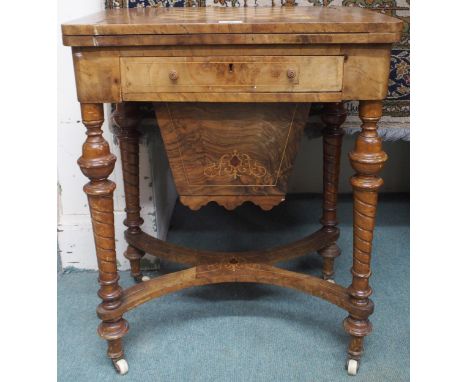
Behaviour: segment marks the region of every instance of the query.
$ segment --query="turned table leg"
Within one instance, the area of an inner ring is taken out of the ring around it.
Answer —
[[[369,278],[371,274],[370,266],[373,234],[377,203],[377,192],[383,181],[378,175],[387,159],[387,155],[382,149],[381,140],[377,132],[377,124],[382,115],[382,101],[360,101],[359,114],[362,121],[362,129],[356,140],[355,147],[349,155],[352,167],[357,173],[351,178],[354,200],[353,249],[352,283],[348,288],[351,304],[362,307],[373,303],[369,298],[372,292],[369,284]],[[371,332],[372,326],[367,317],[358,318],[350,314],[344,321],[344,328],[351,336],[348,352],[348,372],[354,375],[358,367],[358,362],[363,351],[363,341],[365,336]]]
[[[126,217],[124,224],[128,227],[127,234],[137,234],[141,233],[140,226],[144,223],[140,215],[139,184],[139,132],[137,128],[140,120],[137,103],[118,103],[112,117],[114,122],[119,129],[117,136],[118,136],[121,156],[126,208]],[[143,256],[144,252],[130,245],[128,245],[124,255],[130,261],[131,269],[131,274],[135,281],[145,281],[145,277],[142,275],[141,270],[140,260]]]
[[[81,103],[82,121],[87,129],[87,137],[82,149],[82,155],[79,159],[78,163],[82,171],[91,181],[84,186],[84,190],[88,197],[89,207],[91,215],[99,273],[98,281],[100,285],[98,294],[102,301],[99,308],[110,311],[116,309],[121,305],[122,290],[118,283],[119,278],[116,259],[113,204],[113,192],[116,184],[106,178],[113,172],[116,157],[110,153],[108,142],[103,138],[101,127],[104,121],[102,104]],[[98,332],[100,336],[108,341],[108,356],[112,359],[118,370],[123,374],[126,370],[126,362],[123,358],[122,338],[128,331],[128,322],[121,317],[110,320],[103,320],[98,327]]]
[[[323,226],[323,230],[330,232],[337,230],[337,200],[339,181],[340,162],[343,131],[341,127],[346,118],[346,111],[342,102],[337,103],[328,103],[324,105],[324,109],[322,113],[322,121],[326,124],[323,133],[323,192],[322,217],[320,221]],[[322,273],[324,279],[333,282],[334,268],[334,259],[340,255],[340,249],[336,243],[332,243],[326,247],[319,250],[318,252],[323,258],[323,266]]]

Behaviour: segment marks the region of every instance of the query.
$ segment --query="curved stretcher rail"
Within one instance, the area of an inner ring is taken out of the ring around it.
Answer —
[[[289,244],[283,245],[270,249],[254,251],[236,252],[207,251],[188,248],[157,239],[143,232],[132,234],[127,231],[124,236],[129,244],[149,254],[178,263],[195,266],[196,265],[220,263],[230,261],[233,257],[242,262],[270,264],[295,258],[321,249],[337,240],[339,236],[339,231],[336,227],[335,229],[328,231],[321,229],[304,238]]]
[[[122,314],[144,303],[167,294],[191,287],[230,282],[241,282],[269,284],[277,286],[291,288],[323,299],[347,311],[355,317],[366,317],[373,312],[373,304],[361,307],[354,305],[350,301],[347,289],[341,286],[316,277],[282,269],[268,265],[252,263],[241,263],[232,261],[224,263],[202,265],[165,275],[133,286],[125,290],[122,299],[122,304],[116,309],[111,311],[98,308],[97,312],[99,317],[104,320],[109,320]]]

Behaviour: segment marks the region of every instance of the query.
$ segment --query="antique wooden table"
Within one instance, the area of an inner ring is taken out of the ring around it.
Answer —
[[[64,44],[72,47],[77,91],[87,136],[78,164],[90,181],[83,188],[88,196],[98,260],[101,303],[96,311],[101,320],[97,333],[108,342],[108,355],[122,375],[129,369],[123,353],[122,338],[129,329],[124,313],[154,298],[189,287],[224,282],[256,282],[293,288],[331,302],[349,312],[343,326],[350,336],[347,367],[349,374],[356,374],[363,349],[363,339],[373,328],[368,318],[373,311],[369,282],[371,252],[378,188],[383,184],[379,174],[387,158],[377,133],[377,124],[382,114],[382,102],[387,93],[391,44],[400,40],[402,23],[397,19],[359,8],[282,7],[275,8],[157,8],[108,10],[62,26]],[[230,209],[248,200],[267,210],[281,202],[287,190],[287,183],[311,102],[324,103],[323,120],[326,126],[323,133],[323,212],[320,230],[296,242],[268,250],[230,253],[203,251],[185,248],[151,237],[140,229],[142,222],[139,212],[138,117],[137,102],[153,102],[180,200],[194,210],[212,200]],[[346,116],[342,101],[360,100],[359,113],[363,125],[349,158],[356,173],[351,179],[354,195],[354,230],[352,283],[346,288],[332,281],[334,259],[339,255],[336,211],[342,129]],[[116,160],[102,134],[103,106],[105,102],[118,104],[112,119],[118,127],[125,189],[127,257],[137,284],[124,290],[119,286],[114,237],[113,196],[115,185],[109,178]],[[278,262],[314,252],[323,256],[323,278],[287,271],[273,265]],[[140,259],[145,253],[191,266],[185,270],[148,280],[140,272]]]

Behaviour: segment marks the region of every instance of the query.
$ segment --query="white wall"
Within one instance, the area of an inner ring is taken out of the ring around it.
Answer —
[[[76,162],[81,154],[81,146],[85,139],[85,128],[81,122],[80,107],[76,96],[71,52],[71,48],[62,46],[61,38],[58,37],[58,131],[58,246],[63,268],[72,267],[87,269],[97,269],[93,238],[87,200],[82,188],[88,180],[81,172]],[[150,154],[148,150],[148,141],[156,139],[154,133],[143,137],[140,146],[140,181],[142,216],[145,222],[142,228],[147,232],[163,238],[166,233],[175,196],[171,186],[167,166],[153,170],[149,165],[149,155],[165,155],[160,151]],[[123,223],[125,206],[121,172],[119,147],[109,128],[109,105],[106,105],[106,121],[103,127],[105,139],[110,143],[111,150],[117,157],[116,169],[110,177],[117,185],[114,197],[117,259],[121,269],[129,269],[129,261],[122,256],[126,246],[123,234],[125,227]],[[104,9],[104,0],[63,0],[59,2],[58,17],[58,24]],[[162,195],[159,202],[162,212],[162,219],[156,219],[155,206],[152,184],[156,185],[154,190]],[[161,182],[152,182],[157,169]],[[151,142],[150,147],[155,145]]]

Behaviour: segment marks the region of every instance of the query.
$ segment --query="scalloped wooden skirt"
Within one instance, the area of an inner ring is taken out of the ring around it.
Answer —
[[[157,119],[161,132],[178,193],[183,204],[195,210],[213,200],[228,209],[232,209],[247,201],[252,202],[267,211],[284,200],[289,178],[308,116],[310,104],[296,103],[156,103],[155,107]]]

